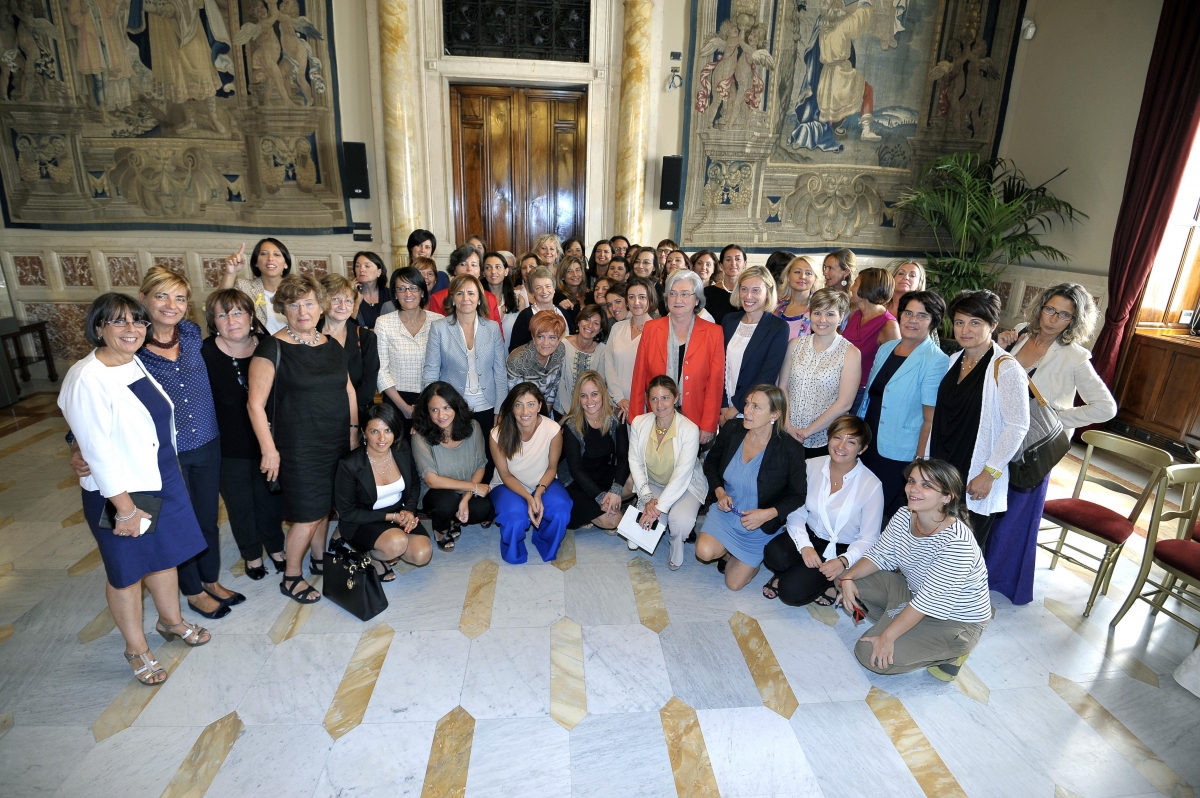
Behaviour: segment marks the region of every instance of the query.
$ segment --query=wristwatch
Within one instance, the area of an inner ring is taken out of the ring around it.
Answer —
[[[984,471],[993,477],[993,479],[998,479],[1002,476],[1003,472],[997,469],[993,468],[989,466],[985,466]]]

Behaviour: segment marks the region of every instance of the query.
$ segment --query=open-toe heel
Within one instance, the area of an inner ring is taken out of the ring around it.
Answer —
[[[269,558],[274,566],[276,574],[284,574],[286,571],[286,557],[277,560],[272,554]]]
[[[443,551],[452,551],[455,546],[455,541],[450,532],[440,533],[435,531],[435,540],[437,547]],[[439,533],[443,535],[443,537],[438,538]]]
[[[282,594],[301,604],[312,604],[321,599],[320,592],[310,585],[301,591],[296,592],[296,589],[303,580],[303,575],[298,575],[293,577],[285,575],[280,584],[280,590]]]
[[[142,666],[134,670],[134,677],[141,683],[148,686],[157,686],[165,682],[168,674],[151,655],[149,650],[138,654],[124,654],[125,659],[132,664],[136,661],[140,661]],[[158,678],[160,673],[163,678]]]
[[[203,645],[211,640],[211,635],[204,627],[184,622],[166,626],[160,619],[155,626],[156,631],[163,637],[166,642],[170,642],[178,636],[187,646],[194,647]]]
[[[776,599],[778,596],[778,585],[776,579],[769,580],[763,587],[762,592],[764,597],[770,600]],[[772,582],[776,582],[773,586]]]

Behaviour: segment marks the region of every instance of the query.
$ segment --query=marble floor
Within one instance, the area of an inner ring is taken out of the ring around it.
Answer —
[[[468,528],[453,553],[435,552],[430,566],[405,570],[386,589],[391,606],[365,624],[325,600],[306,610],[280,596],[275,579],[248,580],[224,524],[223,582],[249,596],[228,618],[207,623],[215,638],[195,651],[170,643],[156,650],[172,677],[153,690],[133,682],[103,596],[104,573],[86,525],[50,394],[23,401],[27,412],[0,436],[0,796],[121,796],[165,795],[256,796],[808,796],[1191,796],[1200,779],[1200,699],[1176,685],[1170,673],[1192,649],[1195,633],[1138,605],[1111,636],[1107,626],[1135,576],[1142,538],[1131,539],[1109,590],[1088,619],[1081,618],[1090,583],[1069,567],[1039,568],[1034,603],[1017,607],[994,593],[996,614],[958,682],[943,684],[924,672],[883,678],[860,669],[850,650],[861,629],[834,610],[789,608],[760,597],[759,579],[742,593],[728,592],[714,569],[689,558],[678,572],[668,570],[665,544],[650,558],[593,529],[570,534],[557,563],[503,564],[496,529]],[[1078,463],[1068,458],[1055,475],[1051,496],[1069,495]],[[148,601],[147,630],[156,618]]]

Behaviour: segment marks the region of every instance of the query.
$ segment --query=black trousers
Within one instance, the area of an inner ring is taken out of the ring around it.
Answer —
[[[396,410],[400,417],[404,434],[407,435],[411,434],[413,426],[411,419],[407,418],[396,403],[385,393],[380,393],[384,402],[390,405]],[[414,392],[398,391],[402,399],[410,405],[415,407],[416,402],[420,394]],[[365,417],[360,414],[360,420]]]
[[[763,565],[771,571],[778,580],[778,599],[788,606],[802,606],[808,604],[827,591],[834,584],[815,568],[809,568],[804,562],[801,554],[792,538],[785,531],[770,541],[764,549]],[[824,563],[828,550],[829,542],[817,537],[809,530],[810,541]],[[848,545],[837,543],[835,557],[847,551]]]
[[[885,458],[877,454],[872,445],[861,457],[862,462],[882,483],[884,498],[883,524],[885,528],[897,510],[908,505],[904,489],[907,483],[903,473],[911,461],[902,461]]]
[[[219,497],[222,461],[219,437],[195,449],[179,453],[178,457],[183,479],[201,530],[207,544],[207,549],[178,566],[179,587],[185,595],[192,596],[203,592],[203,583],[219,582],[220,556],[218,519],[219,515]]]
[[[423,502],[423,510],[430,515],[433,529],[437,532],[444,533],[449,530],[457,512],[462,495],[459,491],[445,489],[430,489],[426,492]],[[483,523],[494,518],[494,513],[491,501],[485,497],[472,496],[468,503],[468,520],[466,525]]]
[[[969,519],[971,527],[979,547],[982,551],[986,551],[986,543],[992,526],[995,520],[1004,514],[998,513],[990,515],[983,515],[972,512],[968,512]]]
[[[493,407],[473,412],[472,417],[479,425],[484,437],[486,463],[483,482],[490,482],[494,473],[494,463],[490,445],[491,438],[490,433],[495,423],[495,413]]]
[[[224,500],[232,532],[242,557],[247,562],[264,557],[264,551],[269,555],[284,552],[284,536],[282,528],[282,495],[269,493],[264,475],[259,470],[260,460],[245,458],[221,458],[220,493]]]

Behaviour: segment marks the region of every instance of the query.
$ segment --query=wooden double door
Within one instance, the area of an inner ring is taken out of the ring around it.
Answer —
[[[473,234],[481,235],[491,249],[512,251],[517,256],[530,249],[538,236],[551,231],[563,239],[583,235],[585,214],[586,91],[572,90],[463,85],[450,85],[455,238],[460,243]]]

